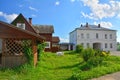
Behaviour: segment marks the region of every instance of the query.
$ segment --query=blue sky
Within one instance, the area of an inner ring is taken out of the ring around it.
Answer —
[[[104,27],[112,29],[117,30],[117,41],[120,42],[120,1],[118,0],[1,0],[0,3],[0,20],[10,23],[13,19],[14,20],[19,13],[22,13],[25,17],[27,19],[30,17],[32,17],[32,23],[34,24],[53,25],[55,33],[52,35],[57,36],[59,36],[62,43],[63,42],[68,42],[69,40],[69,32],[73,31],[74,29],[78,27],[82,24],[85,24],[87,21],[90,25],[91,24],[97,25],[99,23]]]

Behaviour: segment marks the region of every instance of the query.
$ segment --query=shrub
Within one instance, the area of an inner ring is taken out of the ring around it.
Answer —
[[[91,69],[93,67],[91,65],[86,62],[82,64],[80,68],[82,71],[86,71]]]
[[[84,49],[82,53],[83,60],[87,62],[90,58],[94,57],[95,53],[95,51],[91,48],[86,48],[88,49]]]
[[[104,58],[99,56],[95,56],[95,57],[89,59],[87,63],[93,67],[95,67],[99,65],[103,62]]]
[[[32,49],[30,46],[24,46],[23,50],[24,48],[24,53],[26,57],[29,64],[32,64],[33,59],[33,55],[32,52],[33,54]]]
[[[107,51],[102,51],[101,54],[102,57],[106,57],[110,55],[110,51],[106,52]]]
[[[77,45],[76,47],[76,51],[77,53],[81,53],[83,49],[83,46],[81,45]]]
[[[44,51],[45,45],[45,43],[38,43],[38,47],[37,45],[38,51],[38,60],[40,60],[40,58],[41,58]]]

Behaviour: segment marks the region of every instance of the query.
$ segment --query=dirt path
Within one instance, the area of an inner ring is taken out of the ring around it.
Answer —
[[[102,77],[91,79],[94,80],[120,80],[120,72],[115,72],[117,73],[110,74],[104,75],[106,76],[100,76]],[[120,51],[111,51],[111,55],[113,55],[120,56]]]
[[[113,55],[120,56],[120,51],[111,51],[111,55]]]
[[[97,78],[91,79],[94,80],[120,80],[120,72],[115,72],[117,73],[109,74],[108,74],[104,76]]]

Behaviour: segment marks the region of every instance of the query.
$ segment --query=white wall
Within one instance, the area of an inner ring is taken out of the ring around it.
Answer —
[[[117,47],[116,42],[117,44],[116,39],[116,31],[110,30],[84,30],[78,29],[74,31],[70,34],[70,43],[74,43],[76,47],[77,43],[78,44],[84,43],[84,48],[87,48],[87,43],[89,43],[90,47],[93,48],[93,43],[101,43],[101,48],[106,51],[111,50],[109,51],[113,51],[117,49],[116,45]],[[110,48],[110,44],[112,43],[113,48]],[[96,38],[96,33],[98,33],[98,38]],[[80,36],[82,35],[80,34],[84,34],[84,38]],[[107,34],[107,39],[105,39],[105,34]],[[105,43],[107,43],[107,48],[105,48]],[[110,35],[112,34],[112,39],[110,39]],[[89,34],[89,37],[86,36]],[[74,38],[73,36],[74,34]]]

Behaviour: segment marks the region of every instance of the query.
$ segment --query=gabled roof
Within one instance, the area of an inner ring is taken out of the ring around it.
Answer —
[[[29,39],[37,39],[42,41],[46,39],[45,38],[41,36],[27,30],[22,29],[14,26],[14,25],[6,23],[7,22],[0,21],[0,37],[3,38],[16,38],[27,39],[31,38]]]
[[[114,31],[114,30],[102,27],[103,26],[91,25],[87,25],[89,26],[83,25],[85,26],[82,26],[76,29],[85,30],[109,30],[112,31],[110,30]],[[99,25],[100,25],[100,24],[99,23]]]
[[[54,30],[53,25],[33,25],[34,30],[38,33],[54,33]]]
[[[12,24],[16,26],[17,23],[24,23],[24,22],[28,24],[34,33],[36,33],[36,32],[33,28],[31,24],[26,20],[24,16],[20,13],[11,23]]]
[[[52,37],[52,42],[54,42],[59,43],[60,41],[59,37],[55,36],[57,37]]]

